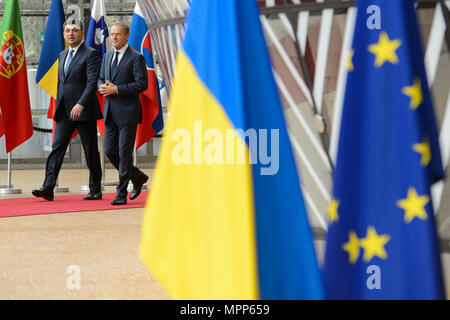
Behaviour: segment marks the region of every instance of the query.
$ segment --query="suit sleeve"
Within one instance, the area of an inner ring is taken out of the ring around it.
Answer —
[[[77,103],[81,105],[86,108],[90,101],[91,100],[96,98],[97,84],[99,76],[101,59],[99,51],[93,50],[89,56],[86,63],[86,75],[87,77],[86,86],[83,93]]]
[[[148,79],[147,70],[144,57],[140,53],[135,60],[133,66],[133,73],[134,81],[129,83],[117,86],[118,90],[118,96],[126,96],[142,92],[148,89]]]

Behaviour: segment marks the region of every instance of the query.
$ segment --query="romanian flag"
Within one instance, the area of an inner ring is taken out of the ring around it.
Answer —
[[[61,0],[52,0],[47,23],[45,31],[43,44],[36,77],[36,83],[42,88],[51,96],[48,114],[48,118],[52,119],[56,110],[57,87],[58,81],[59,53],[65,49],[65,41],[63,35],[63,26],[65,19],[63,6]],[[76,131],[73,136],[76,136]]]
[[[137,1],[130,28],[130,36],[128,42],[129,45],[144,56],[146,64],[148,77],[148,86],[147,90],[140,94],[140,98],[142,109],[142,123],[138,125],[136,136],[136,149],[137,149],[155,136],[158,132],[162,130],[164,125],[158,81],[156,75],[154,65],[150,35],[138,1]]]
[[[329,207],[330,225],[327,237],[325,264],[325,276],[328,297],[332,299],[445,299],[439,247],[430,187],[444,176],[432,103],[425,71],[422,47],[414,1],[377,1],[381,12],[383,29],[367,29],[366,24],[367,18],[366,9],[375,1],[359,0],[353,48],[350,54],[349,73],[343,111],[338,155],[334,177],[333,199]]]
[[[91,47],[96,49],[100,54],[102,59],[106,52],[110,49],[110,45],[108,39],[109,35],[108,28],[106,22],[106,12],[105,8],[104,1],[100,0],[94,0],[92,7],[91,15],[88,29],[86,37],[86,44]]]
[[[61,0],[52,0],[46,28],[44,38],[42,49],[39,62],[36,79],[37,84],[42,88],[54,99],[56,99],[57,93],[58,69],[59,62],[58,59],[60,52],[65,49],[65,43],[63,35],[63,26],[65,19],[63,6]]]
[[[32,117],[29,98],[27,75],[27,70],[19,4],[19,0],[8,0],[3,15],[0,30],[1,43],[0,44],[0,104],[3,127],[0,131],[4,132],[5,136],[6,152],[8,153],[31,137],[33,133]]]
[[[186,36],[177,61],[177,71],[169,107],[171,115],[168,122],[143,223],[140,254],[150,271],[174,299],[321,299],[323,295],[322,281],[300,187],[299,179],[271,66],[259,18],[257,3],[253,0],[230,0],[224,1],[194,0],[188,16]]]

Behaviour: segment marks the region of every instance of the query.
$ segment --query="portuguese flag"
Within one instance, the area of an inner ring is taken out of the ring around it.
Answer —
[[[26,63],[19,5],[19,0],[7,0],[6,5],[1,23],[0,32],[0,100],[1,114],[6,145],[6,152],[8,153],[31,137],[33,133],[33,128],[28,88]]]

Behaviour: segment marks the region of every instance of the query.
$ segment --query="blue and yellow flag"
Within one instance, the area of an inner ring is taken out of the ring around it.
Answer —
[[[52,0],[47,23],[45,31],[43,44],[36,77],[36,83],[41,87],[54,99],[56,99],[57,92],[58,70],[58,61],[59,53],[65,49],[65,43],[63,35],[63,26],[65,19],[63,6],[61,0]]]
[[[416,14],[413,0],[403,1],[389,1],[359,0],[358,5],[358,14],[352,51],[349,55],[349,74],[342,118],[338,155],[334,177],[333,198],[328,210],[330,224],[327,240],[325,264],[325,278],[328,297],[334,299],[445,299],[439,249],[430,191],[431,185],[443,177],[443,171],[433,110],[424,67],[424,60]],[[375,4],[370,11],[380,13],[381,20],[380,29],[369,29],[367,9]]]
[[[141,256],[152,273],[173,299],[323,299],[323,285],[300,187],[299,180],[260,22],[257,4],[255,0],[230,0],[224,1],[194,0],[187,18],[187,29],[184,43],[178,57],[176,76],[169,106],[170,114],[144,218],[141,245]]]
[[[135,147],[137,149],[151,139],[164,128],[164,122],[158,80],[156,76],[153,59],[151,37],[141,8],[139,2],[136,2],[135,10],[132,19],[130,27],[130,36],[128,40],[129,45],[144,56],[147,69],[148,82],[148,86],[147,90],[141,93],[140,96],[142,115],[142,123],[138,124]]]

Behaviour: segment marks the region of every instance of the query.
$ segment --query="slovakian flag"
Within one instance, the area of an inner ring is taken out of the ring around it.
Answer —
[[[52,98],[56,100],[57,92],[58,70],[59,62],[58,58],[61,51],[65,50],[65,41],[63,35],[63,26],[65,19],[63,4],[61,0],[52,0],[44,36],[44,39],[39,62],[36,79],[36,83],[49,94]]]
[[[108,28],[106,22],[106,12],[104,2],[103,0],[94,0],[92,7],[90,20],[85,42],[89,46],[97,50],[100,53],[102,60],[105,53],[111,49]],[[104,122],[102,118],[97,121],[97,126],[103,138],[104,136]],[[105,97],[100,95],[97,91],[97,96],[102,113],[103,115],[104,109],[104,101]]]
[[[3,130],[5,135],[6,151],[8,153],[31,137],[33,133],[33,127],[29,96],[25,51],[22,32],[20,9],[18,0],[8,0],[3,15],[0,31],[1,42],[0,49],[0,104],[3,121]]]
[[[144,92],[140,94],[140,98],[142,107],[142,123],[138,125],[136,137],[136,149],[154,137],[158,132],[162,130],[164,126],[162,109],[160,100],[159,86],[154,67],[152,49],[150,35],[141,9],[137,1],[130,28],[130,35],[128,43],[132,48],[139,52],[144,56],[147,68],[148,78],[148,89]]]
[[[47,118],[53,119],[56,109],[57,88],[58,82],[58,76],[59,56],[60,52],[64,50],[66,46],[63,34],[63,26],[65,19],[64,8],[61,0],[52,0],[44,36],[44,39],[39,62],[36,78],[36,83],[50,95],[50,100]],[[75,129],[75,131],[72,137],[73,139],[78,133]],[[54,134],[55,122],[53,121],[53,132]]]

